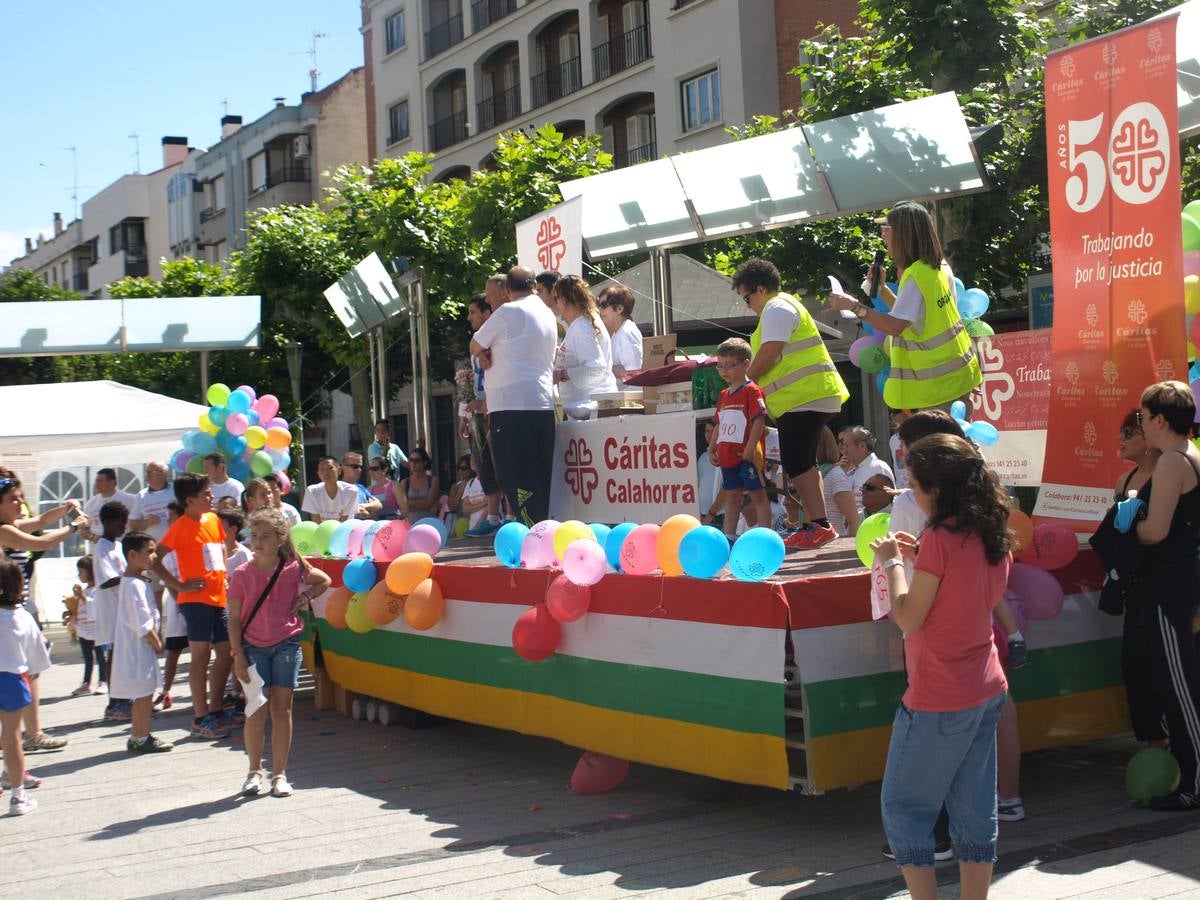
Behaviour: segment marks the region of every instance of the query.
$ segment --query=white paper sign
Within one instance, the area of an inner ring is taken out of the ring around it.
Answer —
[[[576,197],[518,223],[516,227],[517,263],[536,272],[554,270],[564,274],[583,275],[582,197]]]

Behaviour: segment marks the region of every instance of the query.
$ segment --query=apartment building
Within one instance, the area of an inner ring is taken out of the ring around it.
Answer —
[[[841,35],[850,36],[861,33],[856,23],[860,4],[854,0],[774,0],[779,84],[779,106],[781,111],[800,108],[804,89],[801,80],[789,74],[802,60],[800,41],[816,36],[826,26],[836,26]]]
[[[195,254],[211,262],[224,262],[230,251],[242,246],[247,215],[256,210],[286,204],[306,204],[322,200],[331,172],[343,164],[365,164],[369,161],[365,123],[365,72],[360,66],[319,91],[304,93],[298,105],[288,105],[278,97],[274,109],[245,126],[240,116],[228,115],[221,119],[222,139],[196,158],[192,202]]]
[[[364,55],[368,71],[367,112],[371,157],[400,155],[415,150],[437,153],[434,178],[460,177],[490,163],[499,131],[553,124],[566,134],[599,133],[618,167],[727,141],[726,127],[748,121],[754,114],[779,112],[779,87],[774,0],[403,0],[362,0]]]
[[[87,269],[91,262],[90,247],[82,244],[82,223],[80,218],[64,225],[61,213],[54,212],[52,222],[52,235],[48,238],[42,234],[24,239],[24,255],[11,261],[10,268],[31,270],[47,284],[51,284],[66,290],[75,290],[87,294]]]

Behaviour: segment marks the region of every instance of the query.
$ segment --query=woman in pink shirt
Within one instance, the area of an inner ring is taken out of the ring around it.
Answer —
[[[887,575],[894,621],[904,632],[908,686],[895,717],[881,796],[883,827],[911,894],[916,899],[936,897],[933,827],[943,803],[948,809],[963,898],[985,897],[989,888],[997,836],[996,765],[996,728],[1006,699],[1007,683],[993,639],[992,613],[1006,586],[1014,538],[1008,527],[1009,501],[999,482],[972,444],[954,435],[936,434],[918,440],[908,448],[907,464],[914,498],[930,519],[919,543],[911,534],[890,534],[873,545]],[[914,558],[912,585],[908,584],[903,558]]]
[[[249,797],[262,792],[264,779],[262,763],[268,708],[272,725],[272,760],[271,794],[280,798],[293,793],[285,773],[292,737],[292,703],[301,664],[299,636],[304,626],[298,610],[327,589],[331,578],[296,555],[288,539],[289,526],[279,510],[267,507],[256,510],[250,517],[250,542],[254,556],[231,573],[227,595],[230,643],[234,673],[244,685],[249,682],[251,664],[261,678],[268,702],[246,719],[244,737],[250,770],[241,792]]]

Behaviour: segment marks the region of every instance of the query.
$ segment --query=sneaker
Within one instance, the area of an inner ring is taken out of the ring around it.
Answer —
[[[58,751],[63,749],[68,743],[67,739],[50,736],[43,732],[28,737],[22,742],[22,750],[27,753],[42,751]]]
[[[1020,638],[1008,639],[1008,669],[1013,670],[1021,668],[1025,665],[1027,661],[1026,657],[1027,653],[1026,642]]]
[[[41,786],[42,780],[26,770],[23,777],[23,787],[27,789],[35,789]],[[0,789],[10,789],[12,786],[7,771],[4,771],[0,776]]]
[[[1176,792],[1151,798],[1149,804],[1151,809],[1168,812],[1189,811],[1200,809],[1200,797],[1189,792],[1183,791]]]
[[[107,685],[103,682],[99,682],[92,692],[95,694],[107,694]]]
[[[463,536],[475,538],[491,536],[501,528],[500,523],[490,522],[485,518],[476,526],[465,531]]]
[[[131,752],[148,753],[157,753],[171,751],[174,746],[172,742],[159,739],[152,734],[140,741],[132,737],[127,740],[127,750]]]
[[[36,809],[39,803],[33,798],[23,793],[19,795],[14,794],[10,801],[9,808],[9,815],[14,816],[24,815]]]
[[[287,797],[292,795],[293,789],[288,780],[285,774],[281,773],[272,776],[271,780],[272,784],[271,793],[272,797]]]
[[[242,795],[247,796],[256,796],[260,794],[262,790],[264,774],[263,770],[256,770],[250,772],[243,784],[241,791]]]
[[[72,692],[71,696],[85,696],[93,694],[93,690],[89,684],[83,684]]]
[[[132,701],[120,701],[112,705],[105,711],[104,718],[107,721],[130,721],[132,717]]]
[[[200,719],[194,719],[191,728],[191,736],[214,739],[221,739],[228,736],[228,728],[214,716],[210,714]]]
[[[837,532],[830,525],[819,526],[809,523],[783,541],[787,549],[809,550],[818,548],[838,537]]]
[[[1017,822],[1024,821],[1026,817],[1022,800],[1019,796],[1007,799],[999,799],[997,807],[997,817],[999,821],[1006,822]]]
[[[155,705],[160,706],[164,711],[173,707],[173,699],[171,693],[161,693],[155,702]]]
[[[235,708],[227,708],[222,710],[220,717],[221,724],[227,728],[235,728],[243,726],[245,722],[245,717],[244,713],[240,712]]]
[[[954,859],[954,853],[952,845],[948,842],[935,844],[934,854],[934,858],[936,862],[948,861]],[[882,848],[882,855],[888,859],[894,860],[895,856],[889,845],[885,843]]]

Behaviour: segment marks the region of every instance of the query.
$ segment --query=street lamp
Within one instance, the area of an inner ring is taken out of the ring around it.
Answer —
[[[296,411],[296,423],[299,433],[296,445],[297,470],[299,485],[299,494],[302,498],[307,487],[306,478],[306,470],[304,446],[304,425],[305,421],[301,407],[301,383],[300,376],[302,347],[297,341],[289,341],[284,344],[286,361],[291,385],[292,397]]]

